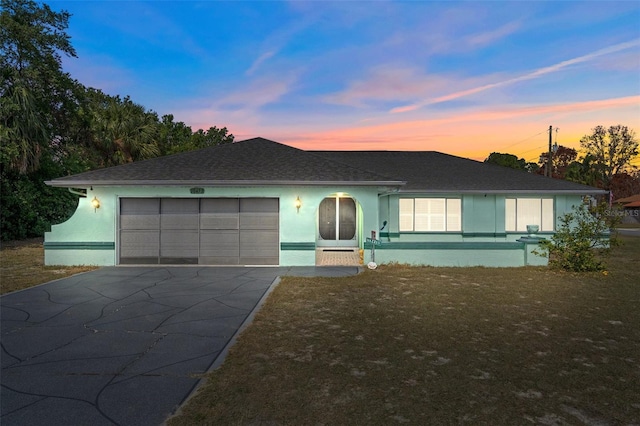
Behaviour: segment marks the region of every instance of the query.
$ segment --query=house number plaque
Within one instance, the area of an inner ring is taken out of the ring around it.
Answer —
[[[204,194],[204,188],[199,188],[195,187],[197,188],[190,188],[190,193],[193,194]]]

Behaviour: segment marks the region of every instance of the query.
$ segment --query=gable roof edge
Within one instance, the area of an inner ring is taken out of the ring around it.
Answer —
[[[229,180],[219,181],[187,180],[132,180],[128,181],[116,180],[95,181],[91,180],[65,180],[63,181],[53,180],[43,182],[47,185],[54,187],[77,187],[92,186],[96,187],[111,186],[214,186],[218,187],[227,186],[282,186],[286,185],[305,186],[401,186],[406,185],[406,181],[285,181]]]

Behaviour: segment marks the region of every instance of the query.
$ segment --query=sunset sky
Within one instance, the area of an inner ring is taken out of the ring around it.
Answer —
[[[82,83],[115,95],[130,95],[132,100],[161,115],[170,113],[194,129],[226,126],[237,140],[260,136],[304,149],[361,150],[434,150],[481,160],[493,151],[512,153],[533,162],[548,145],[548,126],[554,126],[553,138],[558,144],[578,148],[580,137],[597,125],[624,124],[640,133],[640,1],[535,2],[319,1],[260,2],[176,1],[147,2],[125,1],[47,1],[54,10],[65,9],[72,14],[68,31],[79,58],[64,58],[63,68]]]

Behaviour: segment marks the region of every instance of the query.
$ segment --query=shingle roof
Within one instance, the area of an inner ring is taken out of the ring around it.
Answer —
[[[260,185],[345,183],[363,185],[399,185],[404,183],[395,179],[389,179],[374,172],[360,169],[302,150],[261,138],[255,138],[240,142],[210,147],[199,150],[151,159],[108,168],[94,170],[70,176],[55,179],[49,183],[54,186],[111,185],[140,185],[144,184],[165,185],[236,185],[245,184]]]
[[[262,138],[255,138],[239,142],[92,171],[56,179],[47,183],[54,186],[77,187],[92,185],[309,185],[320,184],[390,186],[398,188],[402,192],[499,192],[542,193],[564,192],[585,194],[603,192],[594,188],[566,181],[548,178],[508,168],[431,151],[305,151]]]
[[[345,163],[360,168],[366,168],[380,174],[408,182],[399,191],[404,192],[501,192],[542,193],[547,192],[600,193],[605,191],[580,184],[563,180],[549,178],[510,168],[454,156],[433,151],[311,151],[328,159]]]

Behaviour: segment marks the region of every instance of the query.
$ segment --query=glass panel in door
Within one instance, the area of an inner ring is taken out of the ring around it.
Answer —
[[[352,198],[334,197],[328,197],[323,200],[319,207],[319,237],[318,245],[323,246],[353,246],[357,245],[356,234],[356,207],[355,202]]]
[[[319,229],[320,237],[324,240],[336,240],[336,198],[325,198],[321,203],[319,209]]]
[[[338,227],[340,240],[351,240],[355,238],[356,230],[356,209],[354,200],[350,198],[339,198],[339,218]]]

